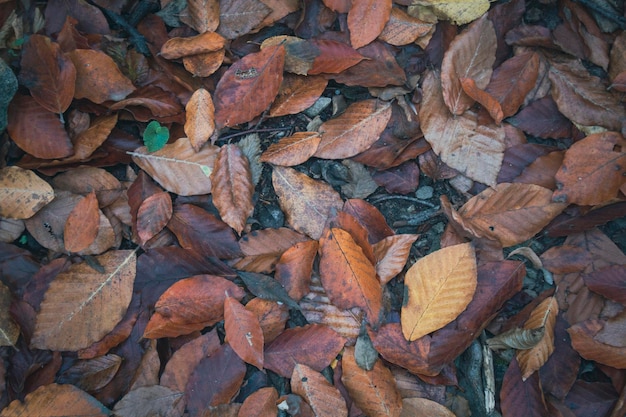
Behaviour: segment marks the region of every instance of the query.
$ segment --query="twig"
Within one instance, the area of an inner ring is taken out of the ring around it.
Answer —
[[[243,136],[254,133],[280,132],[281,131],[290,131],[294,128],[290,127],[284,127],[280,128],[271,128],[253,129],[239,132],[218,138],[217,141],[224,141],[229,140],[236,137]]]
[[[369,200],[373,203],[378,203],[389,200],[395,199],[406,200],[432,208],[439,208],[435,205],[426,201],[417,199],[417,198],[399,195],[385,195],[387,196],[374,197]]]

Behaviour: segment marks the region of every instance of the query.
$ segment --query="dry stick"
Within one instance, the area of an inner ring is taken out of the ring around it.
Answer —
[[[294,128],[290,127],[283,127],[281,128],[265,128],[248,130],[239,132],[218,138],[216,142],[219,141],[221,142],[229,140],[236,137],[243,136],[254,133],[280,132],[281,131],[290,131]]]

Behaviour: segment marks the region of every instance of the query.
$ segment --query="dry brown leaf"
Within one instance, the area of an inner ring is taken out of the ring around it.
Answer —
[[[79,252],[89,247],[94,241],[98,233],[100,220],[100,211],[98,208],[98,202],[94,190],[76,204],[70,213],[65,224],[63,236],[64,238],[65,249],[69,252]]]
[[[545,333],[545,326],[531,329],[515,328],[507,331],[487,340],[486,342],[489,347],[493,350],[507,349],[509,348],[521,350],[530,349],[537,345],[543,337]]]
[[[113,409],[114,415],[118,417],[149,417],[154,416],[175,417],[179,412],[178,407],[178,403],[182,400],[184,393],[174,391],[166,387],[158,385],[153,385],[136,388],[130,391],[116,403]]]
[[[555,297],[548,297],[533,310],[530,316],[523,326],[526,330],[544,327],[545,329],[543,336],[535,346],[526,350],[521,350],[517,352],[517,358],[522,374],[522,379],[525,381],[546,362],[554,350],[554,331],[558,310],[558,304]]]
[[[439,81],[435,72],[427,72],[423,84],[423,91],[424,97],[419,116],[422,130],[425,138],[442,161],[469,178],[494,187],[501,167],[505,148],[505,133],[503,128],[493,125],[479,124],[477,115],[470,111],[455,117],[450,113],[444,102]]]
[[[257,317],[253,312],[249,311],[233,297],[227,297],[224,302],[224,326],[226,334],[226,339],[235,352],[243,361],[252,365],[259,369],[263,369],[263,357],[264,337]]]
[[[272,144],[261,156],[260,161],[283,166],[295,166],[303,163],[313,156],[316,151],[321,140],[320,135],[316,132],[296,132],[295,134],[281,139],[276,143]]]
[[[183,57],[183,64],[186,70],[197,77],[208,77],[217,71],[221,66],[224,60],[225,54],[225,49],[221,49],[217,51]]]
[[[106,170],[99,168],[86,166],[82,166],[69,171],[63,172],[52,179],[52,185],[57,189],[67,190],[77,194],[85,195],[95,190],[100,207],[106,207],[115,201],[122,194],[122,186],[118,179]]]
[[[167,144],[160,150],[149,154],[145,146],[128,153],[133,156],[133,161],[168,191],[184,196],[206,194],[211,193],[211,182],[210,178],[219,148],[211,145],[204,146],[199,152],[195,152],[188,138],[181,138],[172,144]]]
[[[500,124],[504,116],[501,104],[489,93],[477,87],[473,79],[469,78],[461,78],[460,80],[463,90],[466,94],[485,108],[496,124]]]
[[[269,117],[276,117],[291,114],[296,114],[301,112],[312,106],[320,97],[324,91],[328,83],[324,77],[318,76],[300,76],[292,74],[286,74],[284,77],[276,97],[269,110]]]
[[[380,35],[385,25],[389,19],[392,7],[392,0],[363,0],[361,1],[352,2],[348,13],[347,22],[350,34],[350,42],[353,48],[357,49],[370,43]]]
[[[184,19],[180,16],[181,21],[188,25],[201,34],[211,31],[215,31],[219,25],[220,4],[219,0],[187,0],[188,17]]]
[[[89,346],[109,333],[123,317],[131,300],[136,269],[136,258],[135,251],[125,250],[116,250],[96,257],[97,261],[104,269],[104,273],[98,272],[85,263],[73,264],[67,271],[59,273],[52,282],[47,290],[39,311],[31,344],[33,348],[67,351],[82,349]]]
[[[247,218],[251,215],[254,209],[252,198],[254,191],[254,185],[251,178],[250,167],[248,160],[237,145],[227,144],[220,148],[211,177],[213,198],[213,202],[221,216],[222,220],[240,234],[245,227]]]
[[[98,116],[88,128],[73,139],[74,149],[74,154],[60,161],[63,163],[86,160],[92,155],[97,148],[104,143],[115,126],[118,120],[118,116],[117,114]]]
[[[296,243],[309,240],[305,236],[285,227],[275,229],[269,228],[256,230],[242,236],[238,243],[244,256],[233,265],[237,269],[251,272],[264,273],[269,273],[273,271],[276,263],[282,254]]]
[[[220,1],[220,24],[217,30],[221,35],[228,39],[235,39],[250,32],[259,25],[273,10],[260,0],[230,0],[230,1]]]
[[[571,341],[573,347],[584,359],[591,360],[618,369],[626,369],[626,347],[619,347],[613,346],[597,341],[595,338],[598,332],[602,330],[604,323],[599,320],[591,319],[576,324],[572,326],[567,330],[572,340]]]
[[[441,82],[444,101],[450,111],[456,115],[461,115],[473,104],[473,100],[466,95],[461,86],[460,79],[467,78],[472,78],[479,89],[484,89],[489,82],[492,72],[492,67],[495,60],[495,54],[497,43],[495,31],[491,22],[486,15],[473,23],[463,32],[456,37],[445,52],[441,68]]]
[[[381,103],[376,100],[363,100],[350,105],[343,114],[322,124],[319,129],[322,139],[314,156],[325,159],[342,159],[351,157],[368,149],[380,136],[391,117],[391,103]]]
[[[221,36],[214,32],[205,32],[192,37],[182,38],[174,38],[170,39],[162,46],[160,54],[163,58],[170,59],[177,59],[182,57],[218,51],[225,46],[226,40]]]
[[[93,417],[109,417],[110,411],[102,404],[90,395],[72,385],[66,384],[61,385],[54,383],[53,384],[45,385],[25,396],[23,404],[19,399],[12,402],[8,406],[0,412],[0,417],[12,417],[35,416],[45,417],[62,416],[74,416],[81,415]]]
[[[391,11],[390,17],[388,21],[379,36],[380,39],[391,45],[398,46],[406,45],[414,42],[419,37],[426,35],[433,28],[433,24],[425,22],[421,20],[409,15],[398,7],[394,7]]]
[[[373,248],[376,260],[376,271],[381,283],[384,285],[401,272],[407,261],[412,244],[416,241],[419,235],[411,234],[400,234],[385,238],[373,245]]]
[[[329,228],[320,239],[320,259],[319,270],[321,281],[332,303],[339,308],[348,309],[355,307],[361,308],[366,314],[368,318],[368,322],[374,326],[380,322],[382,311],[382,287],[376,276],[375,268],[348,232],[338,228]]]
[[[259,389],[247,397],[244,401],[238,413],[237,417],[275,417],[278,413],[278,409],[277,405],[278,397],[278,393],[274,387],[265,387]]]
[[[315,180],[291,168],[276,166],[273,169],[272,181],[275,191],[279,198],[279,203],[287,218],[288,223],[296,230],[307,235],[313,239],[318,239],[322,234],[325,225],[333,209],[339,211],[343,205],[343,201],[337,192],[327,183]]]
[[[467,306],[472,299],[477,286],[477,270],[476,259],[473,246],[469,242],[444,248],[434,252],[418,260],[407,272],[405,276],[405,284],[407,288],[406,299],[403,305],[401,313],[401,321],[403,333],[407,340],[414,341],[425,335],[441,328],[455,319]]]
[[[424,398],[404,398],[402,402],[402,412],[400,417],[413,417],[417,416],[440,417],[455,417],[456,415],[446,407],[434,401]]]
[[[168,223],[173,213],[172,201],[169,193],[165,192],[158,192],[146,198],[141,204],[137,212],[137,216],[136,227],[138,236],[142,245],[158,234]]]
[[[2,203],[0,206],[0,217],[15,219],[26,219],[31,217],[37,213],[40,209],[49,203],[54,199],[54,191],[50,185],[41,179],[32,171],[23,169],[16,166],[11,166],[0,169],[0,200]]]
[[[343,371],[341,379],[354,403],[368,416],[375,417],[399,417],[402,410],[402,400],[397,388],[394,378],[391,372],[381,361],[377,361],[372,370],[368,371],[361,369],[357,364],[354,355],[354,348],[349,347],[344,350],[342,362],[342,367]]]
[[[21,236],[25,229],[25,225],[23,220],[11,219],[4,218],[0,217],[0,241],[8,243],[13,242]]]
[[[193,93],[185,108],[186,112],[186,121],[184,127],[184,131],[193,147],[196,152],[209,140],[215,129],[215,110],[211,96],[209,92],[202,87]]]
[[[311,407],[315,413],[315,417],[348,417],[348,412],[345,401],[338,389],[329,383],[323,375],[307,366],[302,364],[297,364],[294,368],[291,378],[291,386],[292,392],[301,396]]]

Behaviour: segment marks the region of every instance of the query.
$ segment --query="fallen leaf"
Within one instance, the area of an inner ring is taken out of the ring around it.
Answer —
[[[274,387],[265,387],[259,389],[247,397],[244,401],[238,413],[238,417],[273,417],[277,415],[278,411],[277,403],[278,401],[278,393]]]
[[[322,124],[319,129],[321,141],[314,156],[326,159],[341,159],[353,156],[369,148],[379,137],[391,117],[391,103],[380,103],[375,100],[363,100],[350,105],[343,114]]]
[[[275,99],[272,104],[268,113],[269,117],[277,117],[289,114],[296,114],[301,112],[312,106],[321,96],[325,89],[328,83],[323,77],[309,76],[301,76],[290,74],[286,74],[283,79]]]
[[[380,322],[382,311],[382,287],[376,276],[375,268],[347,231],[336,228],[329,228],[320,239],[320,259],[319,272],[322,283],[332,303],[338,307],[344,309],[359,307],[366,313],[369,323],[375,326]]]
[[[343,204],[340,196],[329,184],[311,179],[310,177],[291,168],[276,166],[273,168],[272,181],[275,191],[279,198],[279,203],[287,218],[288,223],[296,230],[305,234],[314,239],[318,239],[322,234],[325,224],[333,209],[339,211]]]
[[[312,66],[308,72],[308,75],[323,74],[338,74],[355,65],[366,58],[350,46],[345,43],[324,39],[314,39],[310,42],[319,50],[319,54],[313,60]]]
[[[201,34],[207,32],[216,30],[219,25],[220,5],[219,0],[188,0],[187,5],[189,13],[187,20],[183,21],[183,17],[180,16],[181,21],[188,25]]]
[[[408,341],[414,341],[425,335],[441,328],[455,319],[466,308],[473,297],[477,284],[477,268],[473,246],[469,243],[447,247],[434,252],[418,260],[407,272],[405,276],[405,284],[407,291],[401,313],[401,319],[403,334]]]
[[[454,0],[420,0],[416,2],[416,4],[429,7],[439,19],[450,20],[457,25],[461,25],[469,23],[477,19],[487,12],[489,8],[489,4],[488,0],[466,0],[462,1]]]
[[[290,308],[299,309],[298,305],[294,300],[290,298],[284,287],[275,279],[269,276],[257,273],[249,272],[239,272],[239,276],[244,282],[249,291],[254,295],[262,299],[274,301],[282,303]]]
[[[291,298],[297,301],[306,295],[309,291],[310,278],[313,271],[313,265],[318,248],[318,241],[309,240],[311,241],[299,242],[297,243],[282,254],[276,265],[275,279],[282,284]]]
[[[392,0],[368,0],[364,1],[353,2],[348,13],[347,22],[350,33],[350,42],[353,48],[357,49],[370,43],[380,35],[385,25],[389,19],[392,8]]]
[[[42,386],[25,396],[23,404],[20,400],[15,400],[0,412],[0,416],[5,417],[16,417],[28,415],[35,415],[43,417],[65,415],[86,415],[96,417],[106,417],[110,415],[110,411],[101,403],[90,395],[72,385],[60,385],[56,383]]]
[[[384,325],[376,332],[372,334],[372,342],[375,348],[386,361],[402,367],[413,373],[424,375],[437,375],[439,371],[433,371],[428,362],[428,354],[430,347],[430,337],[423,337],[411,342],[407,341],[404,337],[400,323],[389,323]]]
[[[273,47],[268,47],[257,53],[250,54],[233,64],[224,75],[220,78],[213,96],[215,107],[215,121],[219,128],[236,125],[250,121],[268,108],[278,93],[283,77],[283,70],[285,50],[281,44]]]
[[[100,217],[100,211],[98,208],[98,202],[95,192],[93,191],[88,194],[76,204],[68,216],[63,233],[65,248],[68,252],[79,252],[90,246],[96,238],[99,229]]]
[[[233,228],[239,234],[243,231],[247,220],[254,210],[253,198],[254,188],[252,181],[249,162],[238,146],[233,144],[228,144],[220,147],[211,177],[213,201],[223,221]]]
[[[184,127],[184,131],[193,147],[196,152],[209,140],[215,129],[215,125],[214,116],[215,110],[211,96],[209,92],[203,88],[195,91],[185,107],[186,113],[186,121]]]
[[[500,394],[500,400],[503,414],[509,416],[520,417],[524,416],[531,417],[541,417],[549,414],[544,398],[538,375],[535,374],[525,381],[523,381],[521,371],[517,359],[513,358],[504,376],[502,387]]]
[[[626,347],[623,346],[619,347],[606,344],[596,340],[595,337],[604,325],[602,321],[594,319],[590,319],[576,324],[572,326],[567,330],[572,340],[571,341],[573,347],[584,359],[591,360],[618,369],[626,369]]]
[[[314,155],[321,140],[320,135],[316,132],[296,132],[295,134],[281,139],[276,143],[272,144],[261,156],[260,160],[271,164],[285,166],[293,166],[301,164],[305,162]]]
[[[534,101],[520,110],[517,114],[508,119],[507,122],[517,127],[534,136],[545,138],[562,138],[571,136],[572,122],[559,111],[557,105],[551,96],[547,96]]]
[[[412,16],[397,7],[391,9],[390,17],[379,36],[380,39],[391,45],[400,46],[410,44],[416,41],[419,37],[427,35],[432,29],[433,25]]]
[[[224,301],[224,326],[227,337],[227,341],[240,358],[245,362],[263,370],[263,354],[264,340],[262,331],[257,318],[255,314],[249,311],[233,297],[227,297]]]
[[[388,226],[386,220],[382,214],[376,207],[361,199],[349,199],[344,203],[343,211],[357,219],[357,221],[365,227],[368,233],[368,240],[371,244],[375,244],[385,238],[395,234],[392,229]]]
[[[345,401],[338,389],[328,382],[322,374],[303,364],[296,364],[291,377],[291,389],[293,393],[299,395],[310,405],[316,416],[321,417],[348,417],[348,411]]]
[[[484,107],[496,124],[500,124],[504,116],[501,103],[489,93],[477,87],[473,79],[469,78],[461,78],[460,81],[464,93]]]
[[[626,304],[626,292],[624,289],[624,285],[626,274],[626,267],[623,265],[612,265],[583,275],[583,280],[589,289],[609,299],[622,304]]]
[[[383,239],[373,245],[373,248],[376,260],[376,272],[382,285],[384,285],[400,273],[406,264],[413,243],[418,239],[419,235],[411,234],[398,234]]]
[[[258,25],[272,12],[271,8],[261,1],[257,0],[234,0],[226,2],[220,2],[219,26],[216,31],[227,39],[235,39],[250,32],[254,28]],[[243,15],[247,18],[242,18]]]
[[[117,178],[107,171],[101,168],[83,166],[62,173],[53,178],[52,183],[55,189],[67,190],[77,194],[87,195],[94,190],[100,207],[105,207],[113,203],[122,194],[122,188],[121,184]]]
[[[158,192],[144,199],[138,209],[136,216],[136,227],[138,236],[140,240],[139,243],[143,245],[160,232],[168,223],[173,213],[172,202],[169,193],[165,192]]]
[[[23,169],[16,166],[11,166],[0,169],[0,201],[2,201],[0,208],[0,217],[14,219],[26,219],[31,217],[35,214],[43,207],[52,201],[54,197],[54,191],[51,186],[40,178],[32,171]]]
[[[125,250],[109,251],[95,258],[104,269],[103,273],[98,272],[85,263],[74,264],[66,271],[58,274],[49,286],[39,311],[31,344],[33,348],[56,350],[77,350],[86,347],[99,340],[112,330],[124,315],[131,299],[136,270],[136,258],[135,251]],[[67,297],[71,293],[73,297]]]
[[[554,351],[554,331],[559,307],[555,297],[548,297],[533,310],[530,316],[524,325],[524,329],[536,329],[542,327],[546,328],[543,336],[537,344],[529,349],[517,351],[517,358],[522,374],[522,380],[526,381],[534,372],[539,370],[543,366]]]
[[[140,387],[129,392],[116,403],[113,410],[116,416],[123,417],[148,417],[156,415],[160,415],[168,417],[174,415],[177,411],[177,405],[183,398],[184,392],[176,392],[166,387],[157,385]]]
[[[258,297],[249,301],[246,305],[246,309],[254,313],[259,321],[263,334],[264,341],[267,345],[270,343],[284,331],[286,323],[289,317],[289,309],[283,304],[279,304],[272,301],[262,299]]]
[[[465,78],[472,78],[479,89],[484,89],[487,85],[492,74],[492,66],[495,61],[495,53],[497,41],[493,24],[484,16],[473,23],[463,32],[454,39],[444,54],[441,69],[441,79],[443,99],[450,112],[456,115],[461,115],[473,104],[473,100],[464,93],[459,80]]]
[[[226,49],[221,49],[217,51],[194,55],[186,56],[182,58],[185,69],[195,76],[198,77],[207,77],[215,73],[221,66],[224,61]]]
[[[409,417],[413,416],[426,415],[430,417],[455,417],[455,414],[447,408],[440,404],[426,398],[404,398],[402,401],[402,412],[399,417]]]
[[[218,51],[225,46],[226,40],[221,36],[218,33],[206,31],[194,36],[183,38],[173,38],[168,40],[161,48],[160,55],[166,59],[177,59],[182,57]]]
[[[11,290],[4,284],[0,282],[0,346],[15,346],[15,345],[20,334],[20,327],[14,320],[9,313],[12,300]]]

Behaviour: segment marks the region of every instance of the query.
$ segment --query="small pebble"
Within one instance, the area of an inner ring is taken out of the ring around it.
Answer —
[[[422,186],[415,192],[415,196],[419,199],[423,200],[427,200],[433,197],[434,191],[433,187],[429,186]]]
[[[313,105],[304,111],[305,115],[306,115],[311,118],[315,118],[314,117],[319,115],[325,108],[329,106],[332,100],[330,98],[326,97],[320,97]]]

